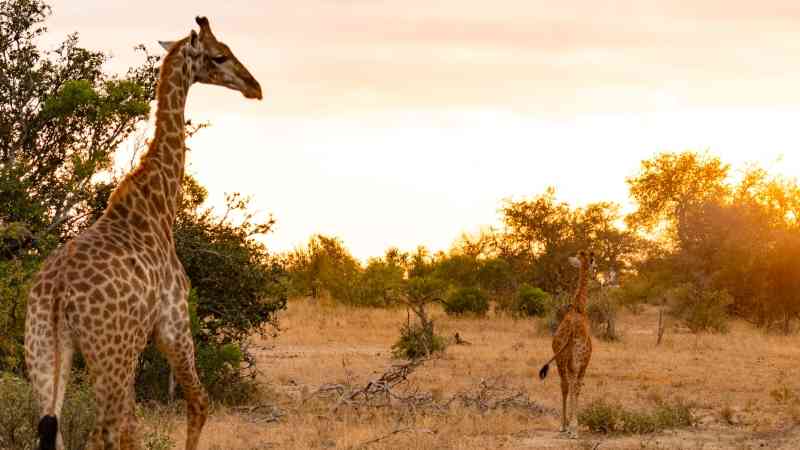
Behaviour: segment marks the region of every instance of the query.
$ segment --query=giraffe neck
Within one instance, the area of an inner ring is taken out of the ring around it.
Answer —
[[[142,158],[142,165],[162,173],[166,182],[166,200],[169,222],[173,223],[180,200],[180,184],[183,179],[185,167],[185,121],[184,112],[188,91],[193,79],[191,64],[185,54],[183,42],[176,45],[165,58],[161,70],[157,93],[157,102],[155,134],[147,152]]]
[[[580,313],[585,313],[587,304],[588,292],[588,271],[583,267],[581,267],[579,275],[579,282],[578,287],[576,291],[573,304],[576,310]]]
[[[148,221],[168,242],[172,242],[172,229],[181,199],[180,185],[184,175],[185,158],[184,111],[188,91],[193,81],[193,69],[186,52],[188,38],[175,44],[162,63],[157,90],[157,103],[155,133],[146,153],[142,157],[138,166],[120,184],[111,197],[106,213],[113,220],[121,220],[139,229],[137,222]]]

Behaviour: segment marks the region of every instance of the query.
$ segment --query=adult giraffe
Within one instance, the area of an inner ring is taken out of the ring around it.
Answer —
[[[592,349],[592,343],[586,309],[588,293],[588,281],[590,274],[594,272],[596,267],[594,254],[581,251],[578,256],[569,258],[570,263],[580,270],[578,287],[572,304],[559,325],[553,338],[552,345],[554,355],[542,368],[539,373],[540,380],[544,380],[547,375],[550,363],[555,359],[561,380],[562,401],[561,432],[566,432],[570,438],[578,438],[577,421],[577,412],[580,393],[583,383],[583,378],[591,357]]]
[[[25,337],[26,363],[41,410],[39,428],[39,450],[62,448],[58,422],[74,351],[79,349],[86,361],[97,404],[97,416],[88,447],[92,450],[137,449],[133,386],[138,356],[152,334],[159,349],[168,360],[187,399],[188,423],[186,450],[195,450],[207,416],[208,398],[196,372],[187,301],[189,283],[175,250],[172,229],[180,199],[185,157],[184,110],[188,89],[196,82],[220,85],[239,91],[247,98],[262,99],[262,92],[259,84],[225,44],[216,40],[206,17],[196,17],[200,30],[177,42],[160,42],[168,51],[162,63],[158,85],[155,135],[140,163],[117,187],[100,219],[49,257],[34,282],[29,295]]]

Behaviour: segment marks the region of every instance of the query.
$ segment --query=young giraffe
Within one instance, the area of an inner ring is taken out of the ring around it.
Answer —
[[[562,320],[554,336],[552,344],[554,355],[542,368],[539,373],[540,380],[544,380],[547,375],[550,363],[555,359],[561,380],[562,401],[561,432],[567,432],[570,438],[578,438],[577,421],[577,412],[580,392],[582,387],[584,374],[590,360],[592,351],[592,344],[586,310],[589,274],[595,270],[594,253],[588,254],[582,250],[577,257],[568,258],[571,264],[580,269],[579,278],[579,284],[572,305]]]
[[[96,423],[88,445],[89,450],[137,449],[133,386],[138,356],[152,335],[159,349],[168,360],[187,399],[188,423],[186,450],[195,450],[207,415],[208,399],[195,370],[194,347],[190,331],[187,298],[189,282],[176,255],[172,229],[180,199],[185,157],[184,110],[188,89],[196,82],[219,85],[240,91],[246,98],[262,99],[262,92],[259,84],[225,44],[217,41],[206,18],[198,16],[199,34],[192,30],[189,36],[179,41],[161,43],[168,51],[162,63],[158,85],[155,135],[139,165],[115,190],[103,215],[99,220],[50,256],[35,280],[29,295],[25,337],[26,363],[42,412],[39,426],[40,450],[63,449],[58,423],[74,350],[80,350],[86,361],[97,404]]]

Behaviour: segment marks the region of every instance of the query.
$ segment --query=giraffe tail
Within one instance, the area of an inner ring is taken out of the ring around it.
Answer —
[[[37,450],[57,450],[59,435],[58,417],[60,408],[58,404],[59,388],[67,381],[63,378],[62,369],[69,366],[69,360],[73,354],[62,347],[64,343],[61,334],[64,326],[61,315],[61,310],[65,293],[65,276],[63,272],[57,277],[56,291],[51,300],[51,321],[48,325],[49,331],[34,347],[33,353],[40,353],[47,359],[52,358],[51,364],[30,364],[30,375],[38,392],[39,401],[43,410],[37,429],[39,441]],[[31,335],[32,322],[30,322],[31,314],[29,313],[26,322],[26,348],[31,344],[27,341]],[[52,387],[48,389],[42,380],[48,376],[52,376]],[[30,298],[29,303],[36,300]]]
[[[56,450],[56,446],[58,431],[58,422],[56,417],[51,415],[45,415],[40,421],[38,425],[39,445],[38,450]]]
[[[569,339],[553,356],[539,371],[539,376],[540,380],[543,380],[548,376],[549,366],[569,345],[571,339]]]
[[[549,369],[549,363],[547,363],[541,368],[539,372],[539,376],[540,380],[544,380],[547,377]]]

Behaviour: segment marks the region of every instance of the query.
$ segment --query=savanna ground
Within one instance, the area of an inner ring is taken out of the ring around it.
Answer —
[[[623,341],[611,343],[596,341],[581,400],[583,406],[600,399],[635,410],[647,410],[657,403],[684,399],[693,405],[694,426],[646,434],[611,435],[593,434],[583,427],[580,441],[572,441],[558,436],[560,400],[559,379],[554,370],[544,383],[534,376],[551,353],[549,336],[532,320],[516,320],[504,317],[478,318],[449,318],[440,311],[433,312],[438,332],[450,336],[457,332],[471,344],[450,346],[443,357],[426,362],[411,374],[401,393],[427,393],[442,403],[460,393],[479,393],[481,382],[504,387],[503,395],[529,400],[485,410],[456,402],[444,410],[412,409],[402,406],[388,408],[344,405],[335,410],[338,395],[315,395],[321,387],[334,384],[364,386],[398,361],[392,359],[390,349],[407,317],[404,309],[361,309],[297,300],[281,313],[282,333],[275,339],[255,339],[254,346],[265,394],[252,407],[235,409],[215,408],[203,434],[203,448],[236,450],[329,448],[334,449],[596,449],[797,449],[800,445],[800,381],[797,370],[800,359],[800,337],[767,335],[742,322],[733,323],[728,335],[692,334],[675,325],[668,326],[661,345],[655,347],[658,310],[652,307],[637,315],[623,314],[617,324]],[[168,426],[175,441],[183,443],[184,423],[181,416],[159,416],[159,424]]]

